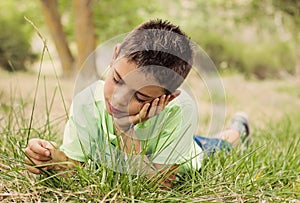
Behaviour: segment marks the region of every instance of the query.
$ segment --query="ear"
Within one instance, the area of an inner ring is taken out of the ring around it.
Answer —
[[[177,97],[181,94],[181,91],[180,90],[176,90],[172,93],[171,93],[169,98],[167,102],[166,100],[167,104]]]
[[[118,53],[119,55],[120,45],[122,44],[119,43],[117,44],[116,45],[114,48],[113,57],[112,59],[114,60],[117,59]]]
[[[115,45],[117,46],[114,47],[114,49],[111,62],[110,61],[110,65],[111,67],[117,58],[119,53],[120,47],[121,44],[119,43]]]

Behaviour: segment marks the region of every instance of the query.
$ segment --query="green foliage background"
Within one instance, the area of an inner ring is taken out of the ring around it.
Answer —
[[[94,0],[93,4],[96,33],[99,44],[117,35],[128,32],[141,23],[150,19],[161,18],[169,20],[183,28],[192,39],[196,42],[207,52],[221,72],[231,73],[240,72],[249,77],[255,77],[261,79],[279,77],[283,75],[294,75],[296,66],[299,61],[297,52],[299,45],[299,14],[300,7],[298,1],[290,0],[285,3],[279,0],[252,0],[237,1],[213,0],[209,1],[201,0],[183,0],[169,1],[147,0],[143,1],[135,0],[122,1],[112,0]],[[29,45],[34,29],[24,20],[23,16],[27,16],[41,29],[48,32],[40,10],[40,2],[36,0],[32,1],[26,0],[14,0],[12,1],[1,1],[0,6],[2,10],[0,21],[2,27],[7,28],[0,35],[1,43],[6,42],[0,49],[3,53],[0,62],[4,68],[9,69],[13,62],[15,69],[24,69],[27,61],[34,59]],[[72,1],[60,0],[58,2],[63,24],[68,37],[69,42],[74,42]]]
[[[28,62],[33,62],[38,56],[31,51],[31,37],[33,33],[33,29],[26,21],[23,16],[27,16],[30,18],[36,17],[36,5],[29,1],[25,3],[19,0],[15,0],[13,1],[1,1],[0,4],[1,11],[0,16],[0,25],[1,29],[0,36],[0,66],[8,71],[23,70],[25,69]]]

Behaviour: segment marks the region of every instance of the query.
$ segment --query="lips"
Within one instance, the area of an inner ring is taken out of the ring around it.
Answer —
[[[110,111],[114,114],[118,114],[123,113],[121,111],[115,108],[110,104],[109,105]]]
[[[115,108],[108,102],[108,107],[111,114],[116,115],[122,116],[127,115],[128,115],[128,113],[121,111]]]

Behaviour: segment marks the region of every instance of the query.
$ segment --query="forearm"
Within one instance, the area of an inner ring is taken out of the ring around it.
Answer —
[[[140,142],[136,137],[134,133],[134,130],[129,131],[131,132],[127,132],[127,134],[123,133],[120,134],[121,140],[121,144],[120,142],[121,147],[125,154],[127,166],[134,166],[136,167],[129,169],[139,174],[152,174],[156,172],[156,170],[154,166],[146,155],[141,146]]]
[[[129,172],[135,174],[147,176],[151,181],[152,182],[162,186],[165,188],[167,187],[171,187],[176,178],[177,169],[176,171],[177,166],[173,165],[172,166],[168,165],[162,165],[151,162],[147,156],[142,154],[127,154],[126,166],[128,171]]]
[[[135,135],[133,129],[130,134],[121,134],[122,141],[121,146],[126,154],[127,158],[126,162],[127,167],[135,166],[129,169],[136,174],[141,174],[145,175],[149,178],[153,178],[153,182],[154,181],[166,187],[170,187],[176,178],[175,174],[176,176],[177,170],[175,169],[179,166],[175,165],[156,164],[151,161],[145,153],[141,146],[140,142]]]
[[[81,162],[74,160],[66,156],[66,155],[64,152],[57,149],[52,149],[50,150],[51,156],[51,162],[53,165],[53,169],[57,170],[58,171],[64,171],[72,169],[77,165],[77,166],[82,164]]]

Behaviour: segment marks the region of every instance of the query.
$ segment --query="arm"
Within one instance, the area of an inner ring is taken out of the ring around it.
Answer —
[[[37,138],[36,138],[29,140],[27,148],[25,150],[26,157],[25,158],[26,168],[31,172],[35,174],[39,174],[41,173],[41,169],[44,170],[48,170],[55,169],[61,171],[62,171],[73,168],[75,164],[79,165],[81,163],[80,162],[73,160],[69,158],[62,152],[56,149],[57,148],[57,144],[53,142],[51,142]],[[70,164],[56,164],[60,162],[70,162]]]
[[[143,170],[138,173],[146,174],[148,178],[154,178],[154,181],[157,182],[163,186],[170,187],[172,184],[173,180],[175,180],[177,171],[176,168],[179,166],[176,164],[172,165],[158,164],[152,163],[146,155],[143,155],[141,144],[139,140],[135,134],[134,130],[131,128],[132,124],[136,124],[139,122],[144,121],[160,113],[170,101],[170,96],[166,97],[165,95],[152,101],[151,107],[149,110],[150,104],[146,103],[140,111],[139,114],[127,117],[119,118],[115,118],[116,132],[122,139],[121,146],[126,154],[132,157],[140,157],[137,159],[129,159],[131,165],[138,166]]]
[[[176,179],[177,169],[179,165],[177,164],[169,165],[152,163],[147,156],[143,154],[141,147],[140,142],[137,138],[134,138],[134,132],[132,129],[132,133],[130,136],[123,133],[122,132],[120,136],[122,137],[123,143],[120,144],[123,146],[121,146],[124,150],[129,156],[128,160],[132,162],[130,165],[137,166],[141,169],[140,173],[144,174],[149,178],[153,178],[153,182],[157,182],[163,186],[163,188],[167,188],[172,186],[174,180]],[[131,156],[134,157],[138,154],[139,159],[130,159]]]
[[[96,105],[97,100],[101,101],[95,93],[103,88],[104,83],[100,81],[97,81],[80,92],[74,97],[70,108],[70,112],[68,122],[66,123],[63,138],[63,142],[59,149],[62,151],[59,151],[56,144],[48,141],[35,138],[30,140],[26,149],[25,150],[27,167],[30,172],[39,174],[42,171],[37,166],[45,164],[49,164],[52,166],[40,167],[44,170],[52,169],[65,170],[74,167],[74,164],[80,164],[85,161],[85,152],[90,153],[90,140],[96,140],[98,133],[98,129],[97,125],[99,120],[101,119],[99,113],[95,114],[95,108],[98,112]],[[58,165],[57,162],[67,162],[71,163],[66,165]]]

